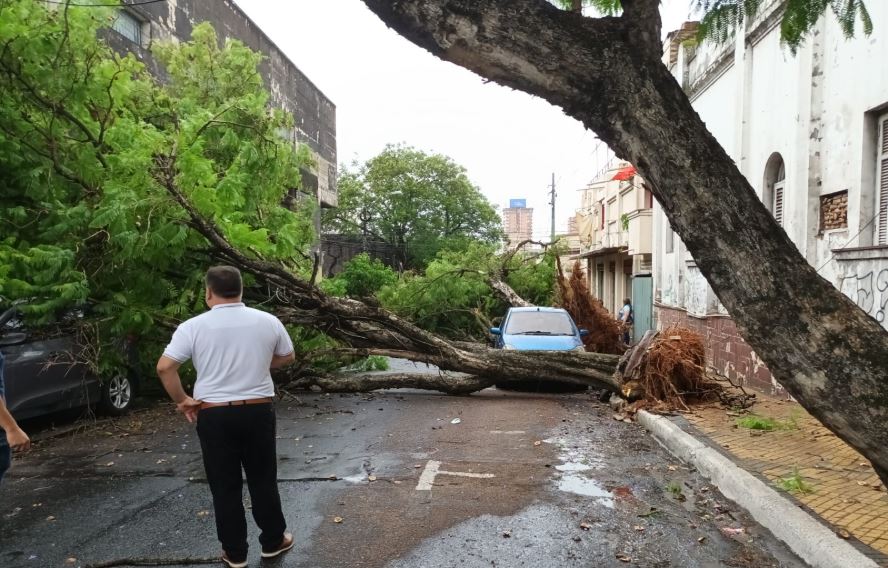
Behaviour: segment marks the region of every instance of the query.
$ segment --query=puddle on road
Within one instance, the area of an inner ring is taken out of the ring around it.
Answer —
[[[562,473],[556,484],[559,490],[593,498],[597,502],[608,508],[614,509],[614,498],[611,492],[607,490],[595,480],[588,477],[583,473],[603,466],[600,457],[588,450],[581,452],[575,449],[566,448],[568,441],[562,438],[543,440],[547,443],[557,444],[562,450],[558,457],[562,464],[555,466],[556,470]]]
[[[599,503],[610,509],[615,507],[612,494],[601,486],[598,482],[581,475],[568,474],[559,479],[557,485],[560,490],[584,496],[592,497]]]

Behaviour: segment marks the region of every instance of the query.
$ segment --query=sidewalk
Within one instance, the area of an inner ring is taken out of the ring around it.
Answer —
[[[831,526],[839,535],[853,543],[857,541],[868,546],[857,546],[880,565],[888,566],[888,494],[867,460],[821,425],[794,402],[777,400],[758,395],[758,401],[750,410],[754,415],[775,420],[775,429],[770,431],[754,430],[736,425],[739,418],[747,415],[727,411],[719,407],[697,407],[683,417],[725,452],[742,468],[764,479],[778,491],[788,495]],[[786,490],[784,485],[797,485],[800,480],[807,492]]]

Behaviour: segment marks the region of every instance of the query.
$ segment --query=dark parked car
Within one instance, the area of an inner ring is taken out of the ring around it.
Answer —
[[[83,349],[72,331],[60,331],[53,333],[27,328],[18,317],[17,308],[11,308],[0,314],[0,347],[5,357],[6,404],[16,419],[23,419],[67,409],[86,406],[94,406],[111,415],[120,415],[128,410],[136,393],[137,382],[135,373],[130,370],[100,378],[93,373],[85,362],[79,361]],[[135,361],[135,348],[128,342],[122,346],[124,360],[131,363]]]

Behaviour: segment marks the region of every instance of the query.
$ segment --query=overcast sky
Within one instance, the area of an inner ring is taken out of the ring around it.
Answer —
[[[568,218],[579,205],[579,191],[605,164],[610,154],[581,124],[544,100],[485,81],[470,71],[438,59],[390,30],[359,0],[236,0],[236,2],[336,106],[338,156],[340,164],[367,160],[381,151],[387,143],[405,143],[426,151],[447,155],[466,168],[469,176],[493,204],[505,208],[510,198],[525,198],[534,211],[534,237],[549,235],[550,217],[547,191],[554,171],[556,187],[556,231],[565,232]],[[689,0],[663,0],[664,32],[678,28],[688,15]]]

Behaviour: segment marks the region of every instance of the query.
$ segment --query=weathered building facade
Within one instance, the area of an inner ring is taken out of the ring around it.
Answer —
[[[124,0],[116,21],[104,37],[115,50],[134,53],[158,77],[164,77],[164,71],[151,55],[151,43],[159,41],[184,41],[190,38],[193,26],[202,22],[211,22],[222,42],[228,37],[239,40],[252,49],[264,55],[260,71],[273,103],[294,115],[294,129],[286,135],[294,142],[306,144],[311,150],[315,165],[309,170],[303,171],[303,192],[315,195],[321,208],[337,206],[336,174],[337,170],[335,105],[316,87],[254,22],[231,0],[168,0],[164,2],[142,3]]]
[[[692,22],[668,36],[663,57],[711,132],[730,155],[798,249],[818,272],[884,325],[888,291],[888,69],[885,58],[888,51],[888,3],[867,4],[877,25],[871,37],[858,30],[857,37],[846,39],[836,19],[827,9],[795,56],[780,41],[780,26],[785,0],[764,1],[756,18],[746,22],[733,40],[723,44],[695,43],[696,27]],[[677,322],[699,330],[706,339],[710,362],[721,374],[775,393],[783,391],[763,364],[739,336],[736,327],[659,208],[654,209],[654,263],[656,316],[660,327]]]
[[[577,215],[578,234],[581,248],[578,258],[583,259],[591,293],[614,315],[619,311],[625,298],[631,298],[636,313],[633,339],[638,339],[651,325],[651,256],[652,196],[633,166],[625,162],[614,161],[600,175],[581,191],[581,207]]]

